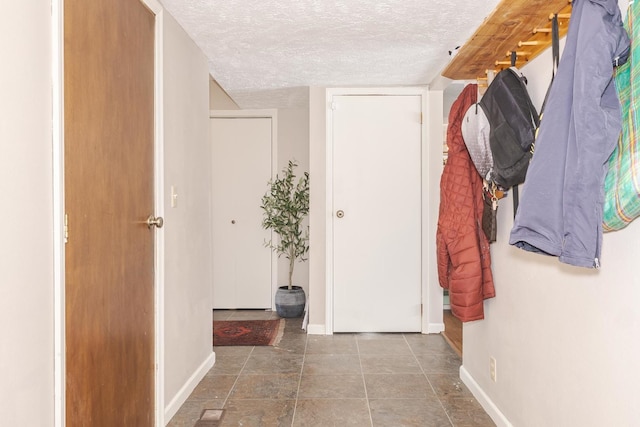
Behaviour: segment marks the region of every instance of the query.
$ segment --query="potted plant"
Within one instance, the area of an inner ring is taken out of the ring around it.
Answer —
[[[280,175],[269,181],[269,188],[263,197],[261,206],[264,216],[261,226],[276,233],[279,237],[265,242],[265,246],[270,247],[279,257],[284,255],[289,261],[288,285],[279,287],[276,293],[275,299],[276,311],[280,317],[300,317],[304,311],[306,297],[301,286],[293,286],[292,281],[296,260],[305,261],[309,249],[308,240],[308,229],[304,229],[302,222],[309,212],[309,172],[304,172],[303,176],[295,183],[297,162],[290,160]]]

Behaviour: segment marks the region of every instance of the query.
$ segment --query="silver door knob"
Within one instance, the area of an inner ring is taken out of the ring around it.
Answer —
[[[339,218],[343,218],[344,216],[344,212],[343,210],[339,210],[336,212],[336,216]]]
[[[147,219],[146,223],[147,223],[148,228],[150,229],[154,226],[157,228],[162,228],[163,226],[163,218],[161,217],[155,217],[151,214]]]

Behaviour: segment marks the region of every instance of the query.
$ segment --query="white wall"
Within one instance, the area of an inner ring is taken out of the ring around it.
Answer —
[[[310,210],[309,218],[310,226],[309,277],[309,333],[325,334],[326,288],[326,216],[331,214],[326,202],[326,155],[325,151],[326,141],[326,89],[321,87],[311,87],[309,94],[309,136]]]
[[[164,302],[165,318],[164,355],[165,367],[164,371],[166,422],[172,417],[213,361],[212,344],[211,201],[211,156],[209,138],[209,77],[206,57],[171,16],[164,13],[164,151],[165,184],[164,195],[165,283]],[[178,204],[174,209],[170,204],[170,188],[173,184],[177,188]]]
[[[559,263],[557,259],[526,252],[508,245],[509,234],[513,223],[512,199],[507,197],[499,205],[497,242],[491,245],[496,297],[485,302],[485,320],[463,324],[463,375],[467,384],[486,394],[488,401],[502,418],[499,423],[518,427],[557,426],[640,426],[638,387],[640,383],[640,311],[637,306],[640,296],[640,276],[637,271],[640,254],[640,220],[620,231],[604,235],[601,270],[595,270],[573,267]],[[549,51],[522,69],[529,80],[529,87],[534,103],[540,108],[550,77],[551,58]],[[489,374],[489,357],[497,359],[497,383],[491,380]]]
[[[304,171],[309,171],[309,113],[307,108],[301,108],[297,109],[278,109],[277,162],[279,172],[287,165],[289,160],[295,159],[298,164],[295,175],[299,178]],[[302,286],[308,296],[309,284],[309,261],[297,262],[294,269],[294,275],[293,279],[294,285]],[[289,261],[283,257],[278,260],[278,286],[284,285],[288,283],[288,279]],[[310,176],[310,180],[315,179]]]
[[[54,416],[53,269],[52,175],[51,46],[51,4],[47,2],[3,2],[0,26],[2,33],[0,40],[0,54],[3,65],[0,70],[0,195],[2,193],[0,231],[0,336],[0,424],[16,426],[39,426],[52,425]]]

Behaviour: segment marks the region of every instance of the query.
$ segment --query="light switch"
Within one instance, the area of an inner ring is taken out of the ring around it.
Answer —
[[[177,189],[176,187],[172,185],[171,188],[171,206],[172,208],[176,208],[178,203],[178,198]]]

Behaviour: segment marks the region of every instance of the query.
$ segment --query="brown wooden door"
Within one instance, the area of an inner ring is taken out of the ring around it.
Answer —
[[[152,426],[154,422],[154,275],[153,271],[154,231],[147,228],[145,220],[153,211],[154,71],[154,15],[138,0],[116,0],[102,1],[64,0],[65,112],[65,209],[68,216],[69,237],[66,246],[66,333],[66,426]]]

